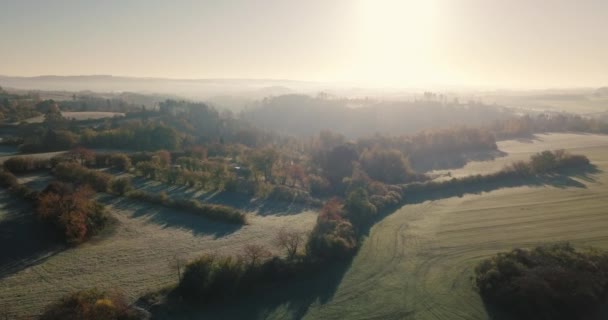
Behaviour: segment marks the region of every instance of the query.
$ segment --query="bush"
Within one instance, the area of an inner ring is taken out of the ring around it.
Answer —
[[[194,199],[171,199],[167,194],[163,192],[156,194],[140,190],[136,190],[127,193],[127,197],[134,199],[153,203],[169,207],[188,211],[194,214],[202,216],[209,219],[214,220],[238,224],[244,224],[247,222],[245,213],[235,208],[227,206],[214,204],[208,204],[202,203],[198,200]]]
[[[79,291],[64,297],[59,301],[48,306],[39,319],[43,320],[132,320],[146,319],[147,315],[144,312],[137,310],[130,306],[125,296],[119,293],[111,293],[95,289],[88,289],[90,290]]]
[[[50,168],[50,161],[46,159],[40,159],[32,157],[11,157],[5,161],[3,165],[4,169],[13,173],[23,173],[38,170]]]
[[[54,224],[57,228],[64,236],[67,242],[71,244],[79,244],[105,227],[109,218],[103,206],[92,199],[94,192],[90,187],[86,186],[73,190],[71,186],[59,183],[52,183],[39,194],[36,211],[39,217]]]
[[[355,231],[351,223],[344,218],[344,209],[342,203],[336,198],[328,201],[323,207],[319,213],[315,227],[309,237],[307,245],[307,252],[310,256],[324,260],[329,260],[351,256],[356,252],[357,244],[357,239]]]
[[[311,175],[308,179],[310,187],[311,193],[313,195],[317,197],[322,196],[326,196],[331,190],[331,186],[329,181],[323,177],[316,175]]]
[[[18,185],[18,181],[17,179],[11,172],[7,171],[3,171],[1,172],[0,173],[0,184],[2,187],[9,188],[14,187]]]
[[[538,247],[531,250],[516,249],[507,253],[503,253],[481,262],[475,269],[476,283],[483,300],[520,319],[588,319],[605,300],[608,289],[608,254],[597,250],[578,251],[568,244]]]
[[[116,178],[111,180],[110,184],[110,188],[112,192],[117,194],[119,195],[123,195],[132,190],[133,189],[131,177],[124,177],[122,178]]]
[[[283,281],[289,281],[292,277],[300,276],[314,269],[315,265],[299,261],[288,261],[275,257],[256,264],[252,264],[240,257],[225,257],[206,254],[188,264],[185,270],[175,293],[190,302],[197,303],[222,300],[251,291],[262,286]]]
[[[111,167],[118,169],[122,171],[128,171],[131,167],[131,160],[128,155],[127,155],[123,153],[115,153],[110,155],[110,159],[109,159]]]
[[[76,163],[61,163],[56,166],[53,173],[61,180],[81,185],[89,185],[98,192],[108,192],[110,184],[112,180],[112,176],[106,173],[84,167]]]
[[[291,202],[304,203],[309,203],[311,199],[310,195],[306,191],[298,189],[285,186],[278,185],[274,186],[272,190],[268,196],[268,199],[279,201]]]

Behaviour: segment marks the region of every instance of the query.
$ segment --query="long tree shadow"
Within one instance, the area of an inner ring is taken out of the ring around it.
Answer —
[[[111,195],[105,194],[98,198],[99,201],[107,205],[112,205],[114,208],[131,212],[130,216],[134,218],[144,218],[148,222],[156,224],[166,228],[185,229],[190,230],[193,234],[202,236],[207,235],[212,236],[216,238],[228,235],[240,229],[243,225],[232,224],[214,221],[208,219],[183,210],[168,208],[163,206]]]
[[[289,281],[262,288],[256,288],[255,292],[219,303],[197,306],[181,302],[171,301],[153,306],[145,306],[152,314],[154,319],[263,319],[270,316],[283,319],[300,319],[304,317],[313,303],[324,304],[331,300],[352,262],[351,258],[346,261],[330,264]],[[547,185],[562,188],[574,187],[581,188],[586,186],[573,178],[577,177],[587,181],[596,181],[591,175],[600,172],[595,166],[589,166],[581,169],[563,171],[558,174],[530,177],[523,179],[505,179],[488,183],[473,183],[465,188],[439,188],[438,190],[414,192],[407,195],[406,203],[408,204],[468,194],[477,194],[503,188],[523,186],[540,186]],[[360,230],[362,238],[368,235],[372,226],[387,215],[395,211],[398,206],[382,210],[377,220],[371,222]],[[238,308],[233,304],[238,300]],[[498,320],[507,320],[504,318],[494,318]]]
[[[464,167],[468,162],[475,161],[492,161],[497,158],[506,156],[508,154],[500,150],[491,150],[487,151],[470,152],[458,153],[449,153],[444,155],[431,157],[426,156],[419,159],[413,158],[410,159],[412,167],[416,172],[425,172],[435,170],[439,170],[456,169]]]
[[[257,214],[262,216],[275,215],[279,216],[288,215],[295,215],[306,211],[319,209],[312,206],[299,203],[261,199],[242,193],[226,191],[205,191],[183,186],[174,186],[166,184],[140,177],[133,178],[133,184],[135,188],[155,193],[166,192],[170,197],[177,198],[185,198],[196,199],[204,203],[219,204],[230,206],[240,210]]]
[[[222,302],[216,302],[205,305],[194,306],[191,304],[174,301],[146,308],[152,313],[152,319],[265,319],[271,316],[275,318],[298,320],[303,318],[313,304],[324,304],[331,300],[352,262],[352,258],[320,268],[315,269],[288,281],[271,285],[261,288],[256,288],[255,292],[245,294],[235,298],[238,299],[238,308],[234,305],[235,299],[228,299]]]
[[[6,212],[3,219],[0,222],[0,280],[19,271],[42,262],[67,248],[62,244],[56,232],[47,225],[37,219],[34,214],[32,208],[28,204],[13,200],[11,196],[3,191],[0,197],[0,202],[4,203],[2,210]]]
[[[535,187],[548,186],[559,188],[586,188],[586,185],[574,179],[577,178],[589,182],[596,182],[596,179],[592,175],[603,172],[594,165],[589,165],[582,168],[563,170],[558,173],[518,178],[511,178],[487,182],[471,183],[465,186],[449,187],[428,191],[414,191],[406,195],[406,204],[420,203],[429,200],[435,200],[457,196],[461,197],[467,194],[479,194],[505,188],[510,188],[526,186],[531,186]]]
[[[513,310],[508,310],[500,308],[489,302],[482,297],[482,302],[490,320],[529,320],[546,319],[550,318],[546,316],[544,317],[534,316],[524,317],[510,313]],[[604,303],[596,308],[589,310],[585,310],[589,313],[585,315],[578,315],[581,317],[576,319],[595,320],[604,320],[608,319],[608,299],[606,299]]]

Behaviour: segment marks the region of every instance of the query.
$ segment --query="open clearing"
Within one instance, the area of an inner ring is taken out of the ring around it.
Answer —
[[[404,206],[374,226],[331,300],[325,304],[313,304],[304,318],[313,319],[489,319],[478,294],[474,291],[471,277],[476,263],[490,255],[517,247],[529,247],[551,241],[571,241],[576,245],[585,246],[590,245],[608,249],[608,136],[591,135],[553,134],[538,136],[538,140],[524,142],[506,141],[499,144],[500,149],[510,154],[490,163],[473,163],[461,170],[470,170],[469,174],[487,170],[494,171],[513,159],[525,159],[532,153],[545,149],[565,148],[577,153],[586,154],[602,172],[587,177],[573,178],[581,183],[582,187],[567,188],[553,187],[522,187],[501,189],[479,195],[468,195]]]
[[[224,254],[239,254],[246,244],[263,244],[274,251],[273,238],[279,229],[284,227],[297,231],[310,231],[316,220],[316,212],[310,210],[294,209],[288,206],[281,211],[277,207],[257,209],[259,212],[249,212],[249,224],[242,227],[214,222],[187,213],[145,203],[102,195],[101,200],[119,221],[115,228],[76,248],[36,248],[28,258],[17,254],[6,259],[0,269],[0,310],[9,310],[11,317],[26,317],[39,314],[46,305],[73,291],[97,286],[101,288],[121,288],[133,301],[146,292],[177,283],[176,258],[189,260],[205,252]],[[31,210],[23,210],[17,215],[14,208],[0,207],[0,226],[13,226],[16,218],[22,220],[20,231],[25,232],[31,223]],[[6,235],[5,243],[13,241],[28,241],[28,236]],[[36,184],[36,175],[28,175],[21,178],[21,182]],[[45,174],[40,174],[41,181],[49,177]],[[41,240],[36,237],[30,240],[34,242]]]

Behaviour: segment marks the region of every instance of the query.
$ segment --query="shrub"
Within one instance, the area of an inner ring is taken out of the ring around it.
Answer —
[[[111,180],[110,184],[110,188],[112,192],[117,194],[119,195],[123,195],[132,190],[133,189],[131,177],[124,177],[122,178],[116,178]]]
[[[344,209],[342,204],[337,198],[333,198],[324,205],[319,214],[315,227],[309,237],[307,245],[307,253],[311,256],[325,260],[347,257],[355,253],[357,246],[357,240],[355,231],[351,223],[344,218]]]
[[[1,171],[0,174],[0,184],[2,187],[9,188],[14,187],[18,185],[18,181],[17,179],[11,172],[7,171]]]
[[[95,192],[88,186],[80,187],[74,191],[70,186],[58,183],[51,183],[39,196],[36,211],[39,217],[54,224],[57,228],[64,236],[67,242],[71,244],[78,244],[101,230],[107,224],[109,217],[102,205],[91,199]]]
[[[587,319],[603,303],[608,292],[608,254],[597,250],[578,251],[568,244],[555,245],[539,247],[529,250],[516,249],[506,253],[502,253],[481,262],[475,269],[476,284],[483,299],[488,303],[494,305],[519,319]]]
[[[41,320],[102,320],[133,320],[146,319],[147,315],[141,311],[137,310],[130,306],[125,296],[117,292],[111,293],[95,289],[88,289],[90,290],[79,291],[66,296],[61,299],[57,302],[49,305],[40,317]]]
[[[308,203],[311,199],[310,195],[306,191],[298,189],[285,186],[277,185],[272,188],[272,190],[268,196],[268,199],[279,201],[293,202],[302,203]]]
[[[110,159],[109,159],[111,167],[118,169],[122,171],[128,171],[131,167],[131,160],[128,155],[127,155],[123,153],[115,153],[110,155]]]
[[[75,163],[62,163],[55,166],[54,173],[59,179],[81,185],[87,184],[97,191],[101,192],[105,192],[109,190],[110,183],[112,179],[111,175],[103,172],[87,168]]]
[[[345,211],[345,217],[351,221],[354,226],[360,226],[364,224],[369,223],[377,214],[377,208],[369,200],[367,193],[367,191],[361,188],[357,188],[349,193],[346,199],[344,207]]]
[[[138,200],[145,201],[169,207],[188,211],[194,214],[202,216],[209,219],[231,223],[240,224],[244,224],[247,222],[245,213],[235,208],[227,206],[215,204],[208,204],[202,203],[198,200],[194,199],[172,199],[164,192],[156,194],[140,190],[136,190],[127,193],[127,197]]]
[[[9,171],[13,173],[23,173],[37,170],[46,169],[50,167],[50,161],[46,159],[40,159],[32,157],[11,157],[5,161],[3,165],[4,169]]]
[[[308,182],[310,186],[310,193],[316,197],[322,197],[328,195],[331,190],[331,186],[328,180],[323,177],[315,175],[312,175],[308,177]]]

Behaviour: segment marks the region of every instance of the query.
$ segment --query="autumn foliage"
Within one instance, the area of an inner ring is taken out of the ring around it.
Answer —
[[[132,320],[145,319],[146,317],[142,312],[137,310],[130,306],[125,296],[119,293],[112,293],[103,291],[96,289],[90,289],[76,292],[64,297],[57,302],[47,307],[45,311],[39,319],[43,320]]]
[[[71,244],[77,244],[82,242],[93,234],[97,232],[109,221],[102,205],[93,200],[91,200],[95,192],[88,186],[82,186],[73,191],[71,186],[61,183],[51,183],[39,196],[36,210],[39,217],[46,221],[51,221],[65,237],[66,241]]]

